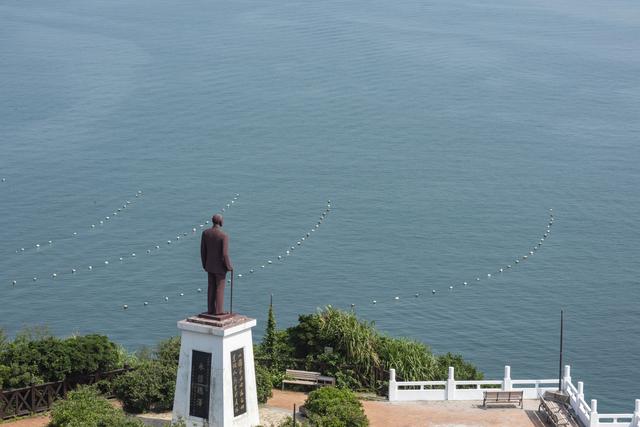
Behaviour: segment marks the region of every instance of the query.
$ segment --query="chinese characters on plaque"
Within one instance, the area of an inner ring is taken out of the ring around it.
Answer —
[[[189,415],[196,417],[203,418],[208,420],[209,412],[210,387],[211,373],[211,353],[197,351],[193,349],[192,356],[191,378],[190,405]]]
[[[233,402],[234,410],[234,417],[246,413],[245,373],[244,354],[244,349],[241,348],[231,352],[232,383]]]

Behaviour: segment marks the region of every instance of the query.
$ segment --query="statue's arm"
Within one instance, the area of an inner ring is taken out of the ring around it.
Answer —
[[[201,238],[201,256],[202,266],[204,270],[206,268],[207,250],[205,240],[204,231]]]
[[[228,240],[229,240],[228,236],[225,236],[223,240],[223,258],[227,271],[233,271],[233,267],[228,253]]]

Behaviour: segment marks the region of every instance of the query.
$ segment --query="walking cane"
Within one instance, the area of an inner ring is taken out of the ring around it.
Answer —
[[[233,290],[234,276],[234,272],[235,271],[231,270],[231,282],[230,301],[230,310],[229,314],[231,314],[233,313],[232,309],[233,305]]]

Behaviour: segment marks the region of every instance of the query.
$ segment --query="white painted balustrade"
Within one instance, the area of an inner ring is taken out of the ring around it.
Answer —
[[[447,381],[397,381],[395,369],[390,369],[389,392],[389,401],[413,401],[420,400],[424,401],[453,400],[483,400],[485,391],[523,391],[524,399],[537,399],[547,391],[558,390],[558,379],[524,380],[511,379],[511,366],[505,366],[503,380],[459,381],[455,381],[455,370],[450,366]],[[584,382],[578,382],[577,387],[572,383],[570,366],[566,365],[563,372],[562,385],[563,392],[568,395],[570,404],[582,425],[586,427],[640,427],[640,399],[636,399],[634,414],[599,414],[597,410],[597,400],[593,399],[588,405],[584,398]]]

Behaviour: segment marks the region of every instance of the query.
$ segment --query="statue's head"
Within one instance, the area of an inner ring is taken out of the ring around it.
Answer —
[[[212,222],[214,225],[223,226],[223,219],[222,215],[218,214],[215,214],[212,218]]]

